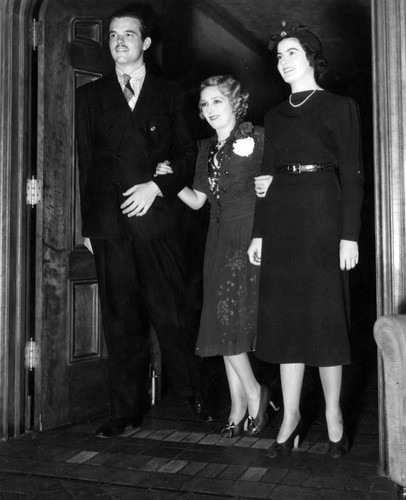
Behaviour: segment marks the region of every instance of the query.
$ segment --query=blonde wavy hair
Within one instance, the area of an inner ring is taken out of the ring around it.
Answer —
[[[222,94],[228,98],[232,106],[235,113],[237,122],[241,122],[247,114],[249,93],[242,89],[241,83],[231,75],[216,75],[208,78],[201,83],[200,90],[201,91],[210,86],[217,86]],[[199,115],[201,119],[204,119],[201,103],[199,101]]]

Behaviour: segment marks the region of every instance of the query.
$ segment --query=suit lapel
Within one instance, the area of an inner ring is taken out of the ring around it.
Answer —
[[[101,97],[103,106],[106,110],[106,114],[109,118],[110,123],[109,127],[112,133],[112,141],[116,143],[118,149],[128,134],[132,135],[143,127],[146,127],[148,119],[155,111],[167,103],[164,102],[165,97],[163,93],[161,84],[147,71],[136,105],[132,112],[124,96],[122,91],[115,72],[110,74],[105,77],[105,84],[103,88]]]
[[[108,117],[109,124],[108,126],[111,131],[112,143],[116,142],[119,145],[126,130],[132,119],[132,113],[125,98],[115,72],[113,72],[105,77],[105,83],[102,89],[101,96],[102,105],[105,110],[105,116]]]
[[[132,122],[133,124],[132,131],[135,131],[144,126],[147,120],[162,103],[162,92],[160,86],[153,76],[147,71],[136,105],[132,113]]]
[[[127,124],[120,140],[119,145],[126,139],[130,139],[135,133],[141,129],[146,129],[148,124],[148,119],[154,114],[156,109],[162,108],[165,103],[162,102],[164,98],[161,87],[154,77],[147,72],[142,88],[135,107],[131,114],[131,117]]]

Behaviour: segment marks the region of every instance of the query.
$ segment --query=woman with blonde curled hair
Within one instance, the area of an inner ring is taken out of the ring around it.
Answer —
[[[207,200],[210,205],[210,221],[205,250],[204,267],[204,285],[203,306],[195,354],[204,357],[223,355],[231,397],[231,410],[227,423],[221,432],[223,437],[231,438],[243,434],[245,421],[249,420],[248,434],[256,435],[266,427],[269,390],[265,385],[260,385],[253,374],[248,354],[255,348],[258,280],[258,269],[249,265],[246,251],[251,238],[255,201],[254,178],[259,171],[262,158],[264,137],[262,128],[254,127],[251,123],[243,122],[247,112],[249,94],[243,90],[239,81],[228,75],[212,76],[202,82],[199,105],[200,117],[206,120],[217,134],[200,142],[193,188],[185,187],[178,195],[180,199],[193,209],[200,209]],[[156,175],[172,173],[169,162],[165,162],[158,165]]]

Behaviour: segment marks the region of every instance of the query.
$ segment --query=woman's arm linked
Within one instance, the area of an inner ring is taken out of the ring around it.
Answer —
[[[194,210],[198,210],[203,206],[207,199],[207,195],[199,191],[190,188],[186,186],[180,191],[177,195],[184,203]],[[158,164],[155,172],[155,176],[160,175],[172,174],[173,171],[168,161],[165,161]]]

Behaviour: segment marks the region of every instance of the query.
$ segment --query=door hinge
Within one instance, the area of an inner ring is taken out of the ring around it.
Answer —
[[[30,43],[32,47],[33,50],[36,50],[38,46],[42,45],[43,43],[43,23],[42,21],[38,21],[34,18],[31,22],[30,27]]]
[[[31,179],[27,179],[26,190],[26,204],[33,207],[42,201],[42,187],[40,181],[33,176]]]
[[[32,338],[26,343],[25,348],[25,368],[30,370],[30,371],[39,366],[39,361],[40,357],[39,346],[37,342],[35,342]]]

